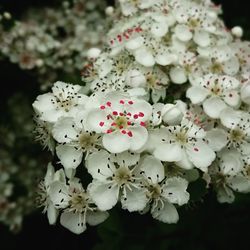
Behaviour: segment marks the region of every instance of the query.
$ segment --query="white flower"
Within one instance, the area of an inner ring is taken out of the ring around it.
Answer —
[[[187,91],[186,96],[191,99],[193,104],[203,104],[203,108],[206,114],[213,118],[218,118],[222,110],[228,106],[234,107],[238,107],[240,103],[240,98],[238,89],[239,85],[239,81],[235,78],[228,76],[219,76],[211,74],[205,76],[196,84],[190,87]]]
[[[189,194],[186,190],[189,183],[184,179],[180,177],[173,177],[165,179],[164,167],[160,161],[152,156],[146,156],[141,163],[141,174],[145,177],[144,184],[148,191],[147,194],[148,199],[151,206],[151,213],[154,218],[163,222],[168,223],[176,223],[179,218],[177,210],[173,204],[181,206],[187,203],[189,199]]]
[[[56,141],[60,143],[56,148],[56,152],[59,159],[61,163],[66,169],[71,168],[76,168],[82,161],[83,155],[85,152],[85,158],[91,152],[92,152],[102,145],[100,140],[101,136],[93,132],[86,131],[84,127],[84,114],[79,113],[76,119],[69,117],[60,118],[55,124],[52,133]]]
[[[141,186],[140,179],[143,179],[138,172],[138,168],[139,154],[131,153],[126,151],[120,154],[109,154],[107,151],[101,150],[90,155],[87,159],[86,164],[88,171],[94,179],[90,185],[89,190],[92,198],[97,205],[101,210],[108,210],[112,208],[118,201],[120,198],[123,209],[128,209],[130,212],[142,210],[146,205],[147,202],[145,190]]]
[[[65,177],[63,171],[61,170],[55,172],[54,168],[50,162],[47,167],[47,171],[43,181],[40,182],[38,187],[38,191],[37,202],[39,206],[44,207],[43,213],[47,212],[47,216],[50,224],[55,224],[58,216],[59,212],[51,200],[49,194],[51,187],[52,186],[54,182],[63,182],[65,181]]]
[[[40,119],[49,122],[53,123],[57,121],[60,117],[64,117],[73,116],[78,112],[80,108],[83,108],[88,98],[88,97],[78,92],[81,90],[81,86],[77,85],[73,85],[62,82],[56,82],[52,88],[52,93],[48,93],[44,94],[38,96],[36,101],[32,105],[36,112],[40,115]]]
[[[79,234],[83,233],[86,229],[86,223],[93,226],[102,223],[108,217],[108,213],[98,210],[91,198],[89,194],[88,189],[84,190],[81,184],[79,179],[74,178],[69,181],[69,185],[66,185],[66,183],[58,182],[54,182],[51,187],[50,192],[50,196],[55,206],[59,209],[63,209],[60,219],[60,223],[66,228],[75,234]]]
[[[159,140],[157,145],[155,145],[154,156],[162,161],[174,162],[178,165],[186,169],[191,169],[195,166],[205,172],[207,172],[207,168],[211,165],[216,156],[213,150],[209,146],[204,139],[206,134],[203,129],[190,122],[185,119],[183,119],[180,126],[171,126],[162,128],[158,138]]]
[[[238,178],[238,174],[240,174],[243,168],[243,162],[241,158],[241,155],[235,150],[223,150],[219,155],[219,160],[217,164],[216,161],[210,169],[209,168],[209,173],[211,177],[211,181],[215,188],[217,192],[217,197],[219,202],[224,203],[224,202],[231,203],[233,202],[235,197],[234,196],[233,190],[237,191],[239,187],[238,182],[237,184]]]
[[[125,94],[117,92],[109,92],[104,98],[102,103],[98,108],[94,109],[90,109],[88,114],[86,118],[86,127],[91,131],[95,131],[98,133],[104,133],[102,141],[104,147],[112,153],[118,153],[122,152],[126,150],[130,150],[134,151],[138,150],[144,146],[147,140],[148,134],[146,127],[147,123],[151,116],[152,108],[150,104],[143,100],[136,99],[132,98]]]
[[[229,148],[231,147],[237,149],[241,154],[245,155],[249,155],[250,153],[250,117],[249,113],[240,111],[237,111],[230,108],[225,108],[227,109],[224,109],[220,116],[221,122],[227,129],[227,147]]]

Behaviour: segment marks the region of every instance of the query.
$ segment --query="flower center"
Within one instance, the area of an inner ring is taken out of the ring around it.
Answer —
[[[211,69],[212,73],[217,74],[222,73],[223,72],[223,68],[221,64],[217,62],[215,62],[211,65]]]
[[[131,172],[127,167],[123,166],[118,169],[117,170],[113,178],[113,180],[114,180],[120,185],[128,184],[128,183],[132,181],[132,176]]]
[[[72,193],[72,196],[70,201],[69,202],[69,209],[77,213],[81,213],[85,210],[88,205],[88,199],[87,195],[83,192],[78,192],[76,193]]]
[[[183,145],[187,143],[187,138],[186,131],[181,130],[181,131],[176,133],[175,135],[176,137],[176,141]]]
[[[235,130],[231,130],[230,133],[229,137],[232,142],[240,142],[244,139],[245,135],[244,135],[243,131],[242,131],[239,129],[233,129]]]
[[[156,185],[151,185],[148,187],[149,193],[149,197],[153,199],[156,199],[160,197],[161,195],[161,188],[159,184],[154,184]]]
[[[97,138],[89,133],[85,132],[82,132],[79,137],[79,143],[81,148],[89,150],[89,149],[93,148],[93,147],[95,143]]]

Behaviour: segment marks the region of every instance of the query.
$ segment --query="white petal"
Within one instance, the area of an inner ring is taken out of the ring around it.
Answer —
[[[127,41],[125,47],[130,50],[134,50],[140,48],[143,44],[144,40],[143,37],[139,36],[137,37],[136,37]]]
[[[231,57],[230,59],[223,63],[223,69],[224,73],[228,75],[233,76],[237,74],[240,68],[240,66],[239,61],[237,57]]]
[[[204,89],[204,88],[197,86],[192,86],[187,90],[186,95],[191,101],[194,104],[199,104],[203,102],[208,95],[209,94],[208,90]]]
[[[86,224],[84,224],[83,219],[83,215],[78,213],[70,212],[63,212],[61,216],[60,221],[61,225],[63,226],[72,232],[76,234],[79,234],[83,233],[86,229]]]
[[[220,187],[217,191],[217,198],[220,203],[232,203],[234,201],[235,197],[232,190],[230,188],[226,187]]]
[[[216,155],[212,149],[204,142],[200,140],[197,140],[197,141],[187,147],[187,151],[186,151],[190,161],[198,168],[205,172],[207,172],[207,169],[215,159]]]
[[[129,149],[130,147],[130,138],[127,134],[123,134],[119,131],[116,131],[109,134],[104,134],[102,142],[105,149],[112,153],[120,153]]]
[[[47,209],[47,214],[48,220],[50,225],[54,225],[56,222],[57,218],[59,214],[59,210],[57,210],[54,206],[54,204],[50,201],[48,206]]]
[[[240,117],[239,113],[237,113],[234,109],[227,107],[229,108],[226,108],[221,112],[220,117],[221,122],[225,127],[230,128],[231,128],[231,129],[235,127],[235,125],[239,123],[240,119]]]
[[[134,52],[134,55],[137,62],[146,67],[150,67],[154,65],[155,63],[155,62],[154,58],[152,54],[147,48],[143,47],[142,47],[138,49]]]
[[[103,222],[108,218],[109,214],[108,212],[100,211],[88,211],[86,216],[86,220],[89,225],[94,226],[99,224]]]
[[[232,176],[234,177],[230,178],[229,185],[233,190],[237,192],[246,193],[250,192],[250,181],[248,177],[244,176]]]
[[[202,47],[206,47],[210,45],[210,38],[209,33],[203,30],[196,30],[194,35],[193,39],[195,43]]]
[[[110,209],[115,206],[118,200],[119,192],[119,187],[117,186],[112,187],[112,184],[99,182],[100,181],[94,181],[90,184],[89,185],[89,191],[90,195],[95,203],[98,207],[101,210],[105,211]]]
[[[182,159],[182,150],[179,144],[174,143],[172,144],[163,143],[157,147],[156,148],[153,154],[158,159],[162,161],[174,162],[179,161]]]
[[[146,78],[145,77],[139,70],[134,69],[132,70],[131,70],[127,73],[126,78],[126,83],[130,86],[134,88],[135,87],[144,86],[146,82]]]
[[[100,150],[89,155],[86,160],[86,167],[88,171],[92,176],[94,179],[101,180],[106,180],[107,177],[112,176],[113,172],[112,171],[113,166],[110,162],[109,159],[110,155],[107,151],[103,150]]]
[[[119,166],[124,165],[127,167],[136,165],[138,162],[140,158],[140,154],[132,153],[128,151],[123,152],[118,154],[111,154],[110,157],[110,161],[118,163]]]
[[[55,96],[51,93],[47,93],[45,94],[39,95],[36,100],[32,105],[36,112],[40,113],[45,112],[49,110],[54,109],[55,106],[54,105],[52,102],[56,102]]]
[[[94,110],[90,110],[86,118],[86,130],[94,131],[98,133],[105,132],[103,131],[107,130],[107,123],[106,125],[107,119],[107,115],[105,111],[104,110],[96,109],[92,109]],[[100,122],[104,122],[104,125],[102,126],[100,126]]]
[[[81,150],[75,149],[76,148],[71,146],[65,145],[60,145],[56,147],[56,153],[59,159],[60,159],[60,163],[65,167],[63,168],[77,168],[81,162],[82,161],[83,153]]]
[[[153,210],[151,210],[152,216],[154,218],[165,223],[177,223],[179,219],[179,216],[177,211],[174,205],[166,201],[164,203],[164,207],[161,206],[163,205],[159,202],[157,207]]]
[[[170,77],[173,83],[178,84],[182,84],[186,82],[187,80],[187,76],[184,68],[180,67],[172,67],[169,74],[170,74]]]
[[[129,130],[132,132],[132,137],[129,138],[129,148],[131,151],[135,151],[139,150],[146,144],[148,137],[148,133],[147,129],[141,126],[142,127],[133,127]]]
[[[164,197],[168,199],[171,203],[177,204],[181,206],[187,203],[188,201],[190,196],[188,192],[186,191],[188,184],[187,180],[184,179],[179,177],[171,177],[173,178],[168,178],[165,182],[165,183],[162,187],[164,191],[163,194]]]
[[[71,142],[71,141],[76,139],[77,132],[76,131],[74,127],[75,125],[72,117],[65,117],[64,118],[60,118],[55,124],[52,130],[52,133],[55,140],[60,143],[66,143]]]
[[[214,119],[219,118],[220,115],[222,110],[227,107],[225,103],[218,97],[212,97],[208,99],[203,103],[204,112],[209,116]]]
[[[184,42],[186,42],[190,40],[191,39],[193,35],[188,26],[184,25],[177,25],[175,28],[175,33],[178,39]]]
[[[143,160],[141,164],[141,170],[144,171],[145,176],[151,180],[155,184],[160,182],[164,179],[165,175],[164,168],[160,160],[159,160],[152,156],[146,156]]]
[[[166,23],[159,22],[155,22],[151,27],[151,33],[156,37],[163,37],[168,31],[168,25],[167,27]]]
[[[240,96],[237,90],[228,90],[230,91],[226,91],[225,94],[224,98],[223,98],[225,102],[226,103],[232,107],[236,107],[239,106],[240,102]]]
[[[158,64],[164,66],[169,65],[177,61],[178,58],[177,55],[169,53],[170,52],[164,51],[159,53],[158,53],[155,58],[155,59],[157,63]]]
[[[135,100],[134,103],[127,108],[127,112],[131,112],[132,114],[136,114],[140,112],[144,113],[143,114],[143,117],[137,117],[139,118],[135,121],[147,121],[151,118],[152,112],[152,106],[147,102],[143,100]]]
[[[236,150],[224,150],[222,151],[220,156],[221,160],[220,168],[224,175],[235,175],[239,173],[242,170],[243,166],[242,157],[240,153]]]
[[[184,169],[189,170],[193,169],[194,167],[193,163],[190,160],[186,152],[186,150],[182,150],[182,156],[181,160],[176,162],[176,165],[179,166]]]
[[[250,155],[250,143],[248,142],[243,142],[245,143],[241,144],[240,149],[241,149],[241,153],[244,155]]]
[[[53,180],[55,172],[53,165],[50,163],[48,163],[46,174],[44,180],[45,186],[48,186]]]
[[[69,199],[67,186],[63,183],[59,181],[54,181],[50,186],[49,191],[48,193],[51,200],[55,207],[59,209],[60,208],[64,208],[68,206],[68,203]]]
[[[244,85],[241,89],[241,97],[242,101],[249,105],[250,105],[250,84],[248,84]]]
[[[227,142],[227,136],[226,132],[223,129],[215,128],[206,133],[206,138],[208,141],[208,143],[209,147],[215,151],[219,151],[226,146]]]
[[[140,211],[144,209],[145,208],[148,201],[147,196],[146,198],[146,193],[144,189],[139,189],[132,187],[131,190],[127,189],[126,192],[126,197],[124,196],[123,195],[121,199],[122,207],[123,209],[127,209],[129,212]]]

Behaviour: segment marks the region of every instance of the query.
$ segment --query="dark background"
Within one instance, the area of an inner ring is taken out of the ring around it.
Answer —
[[[78,236],[71,233],[58,224],[55,226],[49,226],[45,215],[38,211],[31,215],[25,218],[23,229],[19,234],[15,235],[11,234],[4,226],[0,225],[0,250],[15,249],[38,249],[59,250],[66,249],[73,250],[78,249],[111,250],[115,249],[138,250],[180,250],[184,249],[197,250],[250,250],[250,199],[249,195],[245,195],[237,196],[236,202],[232,204],[218,204],[215,195],[212,191],[205,195],[203,199],[199,199],[186,207],[179,209],[180,215],[180,222],[176,225],[169,225],[158,222],[154,220],[148,215],[141,216],[135,213],[129,213],[118,208],[111,211],[111,215],[107,221],[99,226],[95,227],[89,227],[86,232]],[[39,86],[34,76],[26,72],[22,71],[16,66],[5,61],[0,63],[1,78],[0,105],[0,112],[3,114],[6,102],[10,96],[17,92],[22,92],[27,94],[31,104],[39,93]],[[250,40],[250,23],[248,1],[240,0],[235,1],[221,0],[217,0],[216,3],[222,4],[224,12],[223,17],[228,27],[230,28],[236,25],[242,26],[245,31],[244,38]],[[63,1],[49,0],[0,0],[0,5],[5,10],[9,10],[17,19],[29,6],[41,8],[46,5],[49,6],[54,6]],[[3,86],[7,87],[3,92]]]

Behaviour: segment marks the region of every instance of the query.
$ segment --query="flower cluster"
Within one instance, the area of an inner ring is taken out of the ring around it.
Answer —
[[[229,30],[219,17],[221,9],[208,0],[191,1],[183,0],[132,1],[128,0],[120,0],[116,10],[108,12],[115,21],[106,37],[106,46],[99,55],[83,67],[82,76],[85,87],[57,81],[53,86],[51,92],[39,95],[33,105],[39,126],[39,136],[44,146],[49,147],[54,152],[62,169],[55,171],[51,163],[41,189],[42,201],[50,223],[55,224],[58,215],[62,225],[75,233],[82,233],[86,228],[86,223],[93,225],[99,224],[107,218],[108,213],[117,203],[130,212],[151,213],[153,218],[168,223],[176,223],[179,219],[177,208],[189,202],[190,196],[188,187],[190,183],[200,178],[206,180],[208,188],[215,188],[219,202],[234,202],[235,192],[246,193],[250,191],[250,113],[250,76],[249,71],[250,43],[240,40],[243,32],[239,26]],[[83,168],[84,172],[79,172],[78,168]]]
[[[43,90],[51,86],[51,83],[63,73],[74,75],[79,75],[78,71],[82,68],[82,64],[89,56],[87,52],[89,48],[94,47],[99,48],[103,42],[104,22],[101,20],[105,17],[104,12],[105,2],[99,0],[91,1],[75,0],[71,3],[66,1],[60,6],[56,8],[49,7],[40,9],[29,9],[20,20],[16,21],[12,28],[5,30],[4,26],[0,27],[0,54],[14,63],[18,64],[22,70],[32,70],[35,74],[41,84],[41,89]]]

